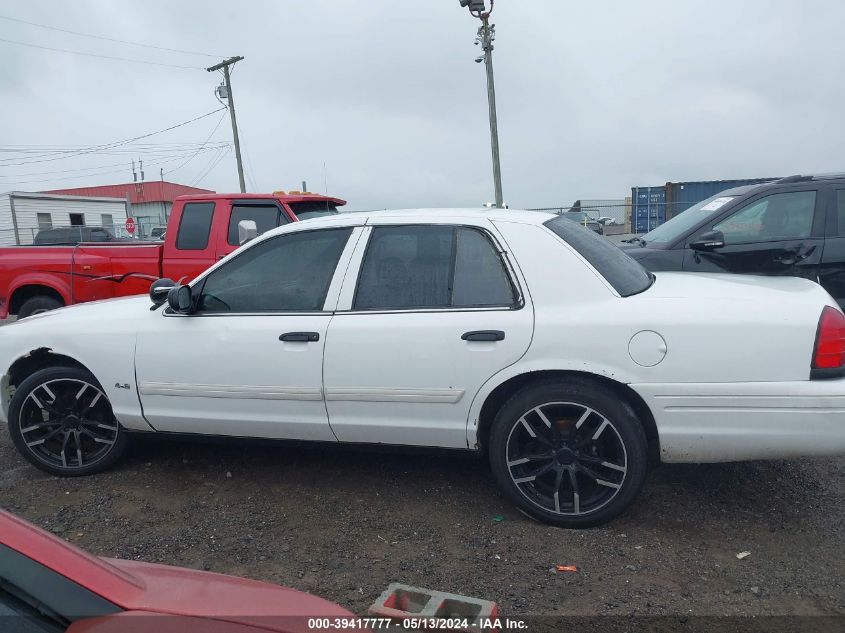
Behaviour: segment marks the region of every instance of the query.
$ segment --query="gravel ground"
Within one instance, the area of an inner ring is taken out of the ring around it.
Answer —
[[[650,473],[643,496],[625,515],[605,527],[581,532],[546,527],[519,514],[499,495],[484,462],[455,455],[383,452],[272,443],[192,443],[160,438],[141,438],[127,461],[107,474],[71,480],[54,478],[32,468],[16,453],[5,430],[0,433],[0,505],[96,554],[205,569],[274,582],[317,594],[362,614],[388,584],[395,581],[498,601],[504,615],[550,614],[667,615],[845,615],[845,565],[841,548],[845,538],[845,459],[687,466],[659,466]],[[555,564],[577,565],[577,573],[553,573]],[[740,551],[752,552],[746,559],[735,558]]]

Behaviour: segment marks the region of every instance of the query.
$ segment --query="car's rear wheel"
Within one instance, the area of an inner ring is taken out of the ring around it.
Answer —
[[[37,314],[57,309],[63,306],[61,302],[53,297],[47,296],[35,296],[25,301],[18,310],[17,318],[22,319]]]
[[[585,379],[535,383],[521,389],[504,404],[493,421],[489,444],[489,457],[494,476],[505,495],[524,512],[537,519],[557,526],[574,528],[595,526],[609,521],[627,508],[641,490],[646,472],[647,444],[643,428],[633,411],[613,393]]]
[[[95,377],[84,369],[71,367],[56,367],[40,370],[22,382],[17,388],[10,404],[9,415],[10,434],[16,447],[27,460],[43,471],[60,476],[77,476],[97,473],[107,469],[123,456],[128,446],[127,434],[115,418],[109,401]]]

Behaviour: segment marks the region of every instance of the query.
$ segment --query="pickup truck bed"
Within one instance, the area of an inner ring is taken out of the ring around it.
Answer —
[[[346,204],[341,199],[311,194],[212,194],[177,198],[171,211],[164,242],[145,242],[83,243],[67,246],[20,246],[0,249],[0,319],[14,314],[21,318],[39,312],[71,304],[136,294],[146,293],[151,282],[162,277],[189,281],[216,261],[238,248],[237,225],[242,220],[255,220],[259,233],[286,223],[317,216],[337,213],[337,207]]]

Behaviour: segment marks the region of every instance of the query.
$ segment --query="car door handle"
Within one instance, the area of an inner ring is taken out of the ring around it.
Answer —
[[[291,332],[280,335],[279,340],[286,342],[318,342],[320,337],[318,332]]]
[[[465,332],[461,337],[462,340],[469,341],[500,341],[505,339],[505,332],[498,330],[481,330],[477,331],[473,331]]]

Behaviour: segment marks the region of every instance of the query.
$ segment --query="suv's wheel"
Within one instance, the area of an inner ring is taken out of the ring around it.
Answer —
[[[27,460],[40,469],[54,475],[73,476],[93,474],[107,469],[125,454],[128,443],[127,434],[114,417],[110,403],[94,376],[81,368],[55,367],[38,371],[21,383],[17,388],[10,404],[9,415],[10,434],[17,448]]]
[[[18,310],[17,318],[22,319],[32,315],[53,310],[64,306],[59,300],[49,296],[35,296],[25,301]]]
[[[490,432],[489,453],[491,467],[498,484],[508,498],[530,516],[557,526],[574,528],[595,526],[607,522],[622,512],[634,499],[641,490],[646,472],[647,444],[643,428],[633,412],[612,393],[588,381],[567,380],[542,382],[525,387],[512,396],[498,412]]]

